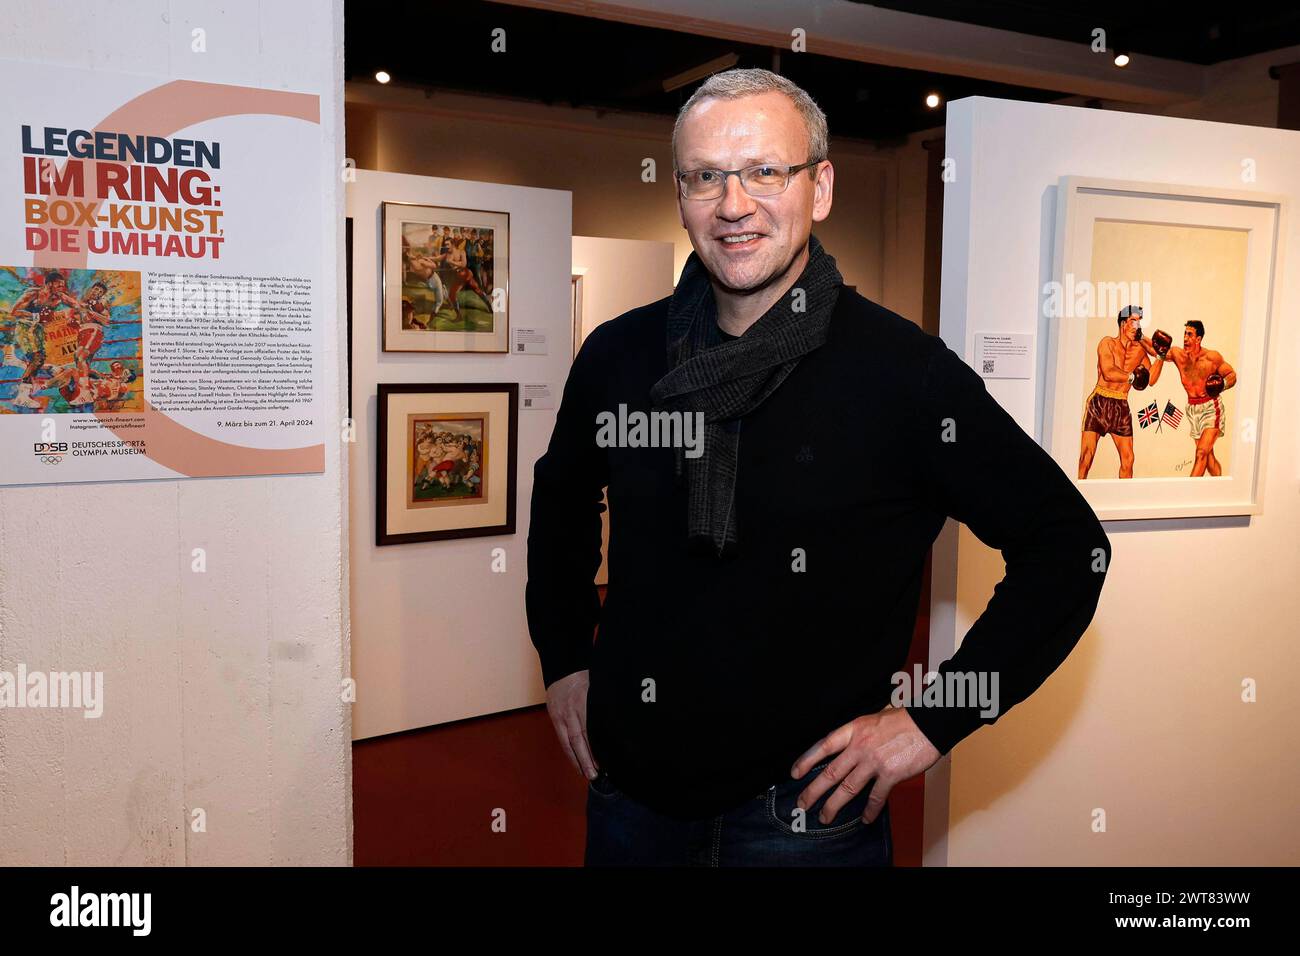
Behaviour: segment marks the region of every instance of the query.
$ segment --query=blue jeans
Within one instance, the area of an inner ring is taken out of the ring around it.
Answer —
[[[587,837],[585,865],[688,866],[893,866],[888,804],[869,826],[861,818],[871,787],[845,804],[829,825],[822,825],[817,816],[834,789],[827,790],[799,820],[794,813],[798,796],[830,760],[816,766],[800,781],[787,779],[748,799],[744,804],[712,818],[684,821],[665,816],[636,801],[616,787],[603,770],[589,783],[587,801]]]

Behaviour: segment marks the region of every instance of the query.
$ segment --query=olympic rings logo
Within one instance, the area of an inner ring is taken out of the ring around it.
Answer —
[[[40,461],[46,464],[56,465],[62,462],[62,456],[44,455],[39,458]]]

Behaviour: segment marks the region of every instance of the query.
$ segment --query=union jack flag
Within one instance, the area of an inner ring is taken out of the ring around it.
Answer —
[[[1168,401],[1164,410],[1162,419],[1162,423],[1166,422],[1176,429],[1179,425],[1182,417],[1182,412],[1173,406],[1172,401]]]
[[[1154,400],[1148,406],[1140,410],[1138,415],[1140,427],[1145,428],[1156,422],[1160,414],[1159,406]]]

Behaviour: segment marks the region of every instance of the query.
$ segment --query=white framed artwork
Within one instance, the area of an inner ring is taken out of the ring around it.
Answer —
[[[1270,365],[1269,332],[1274,325],[1285,200],[1278,196],[1201,187],[1065,177],[1059,186],[1052,282],[1043,290],[1043,311],[1049,320],[1042,442],[1103,520],[1248,515],[1262,510],[1260,479],[1270,426],[1265,406]]]

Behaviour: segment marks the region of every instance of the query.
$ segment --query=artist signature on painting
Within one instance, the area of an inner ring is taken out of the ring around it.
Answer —
[[[1181,472],[1185,468],[1193,463],[1193,459],[1189,459],[1182,462],[1175,466],[1175,470]]]

